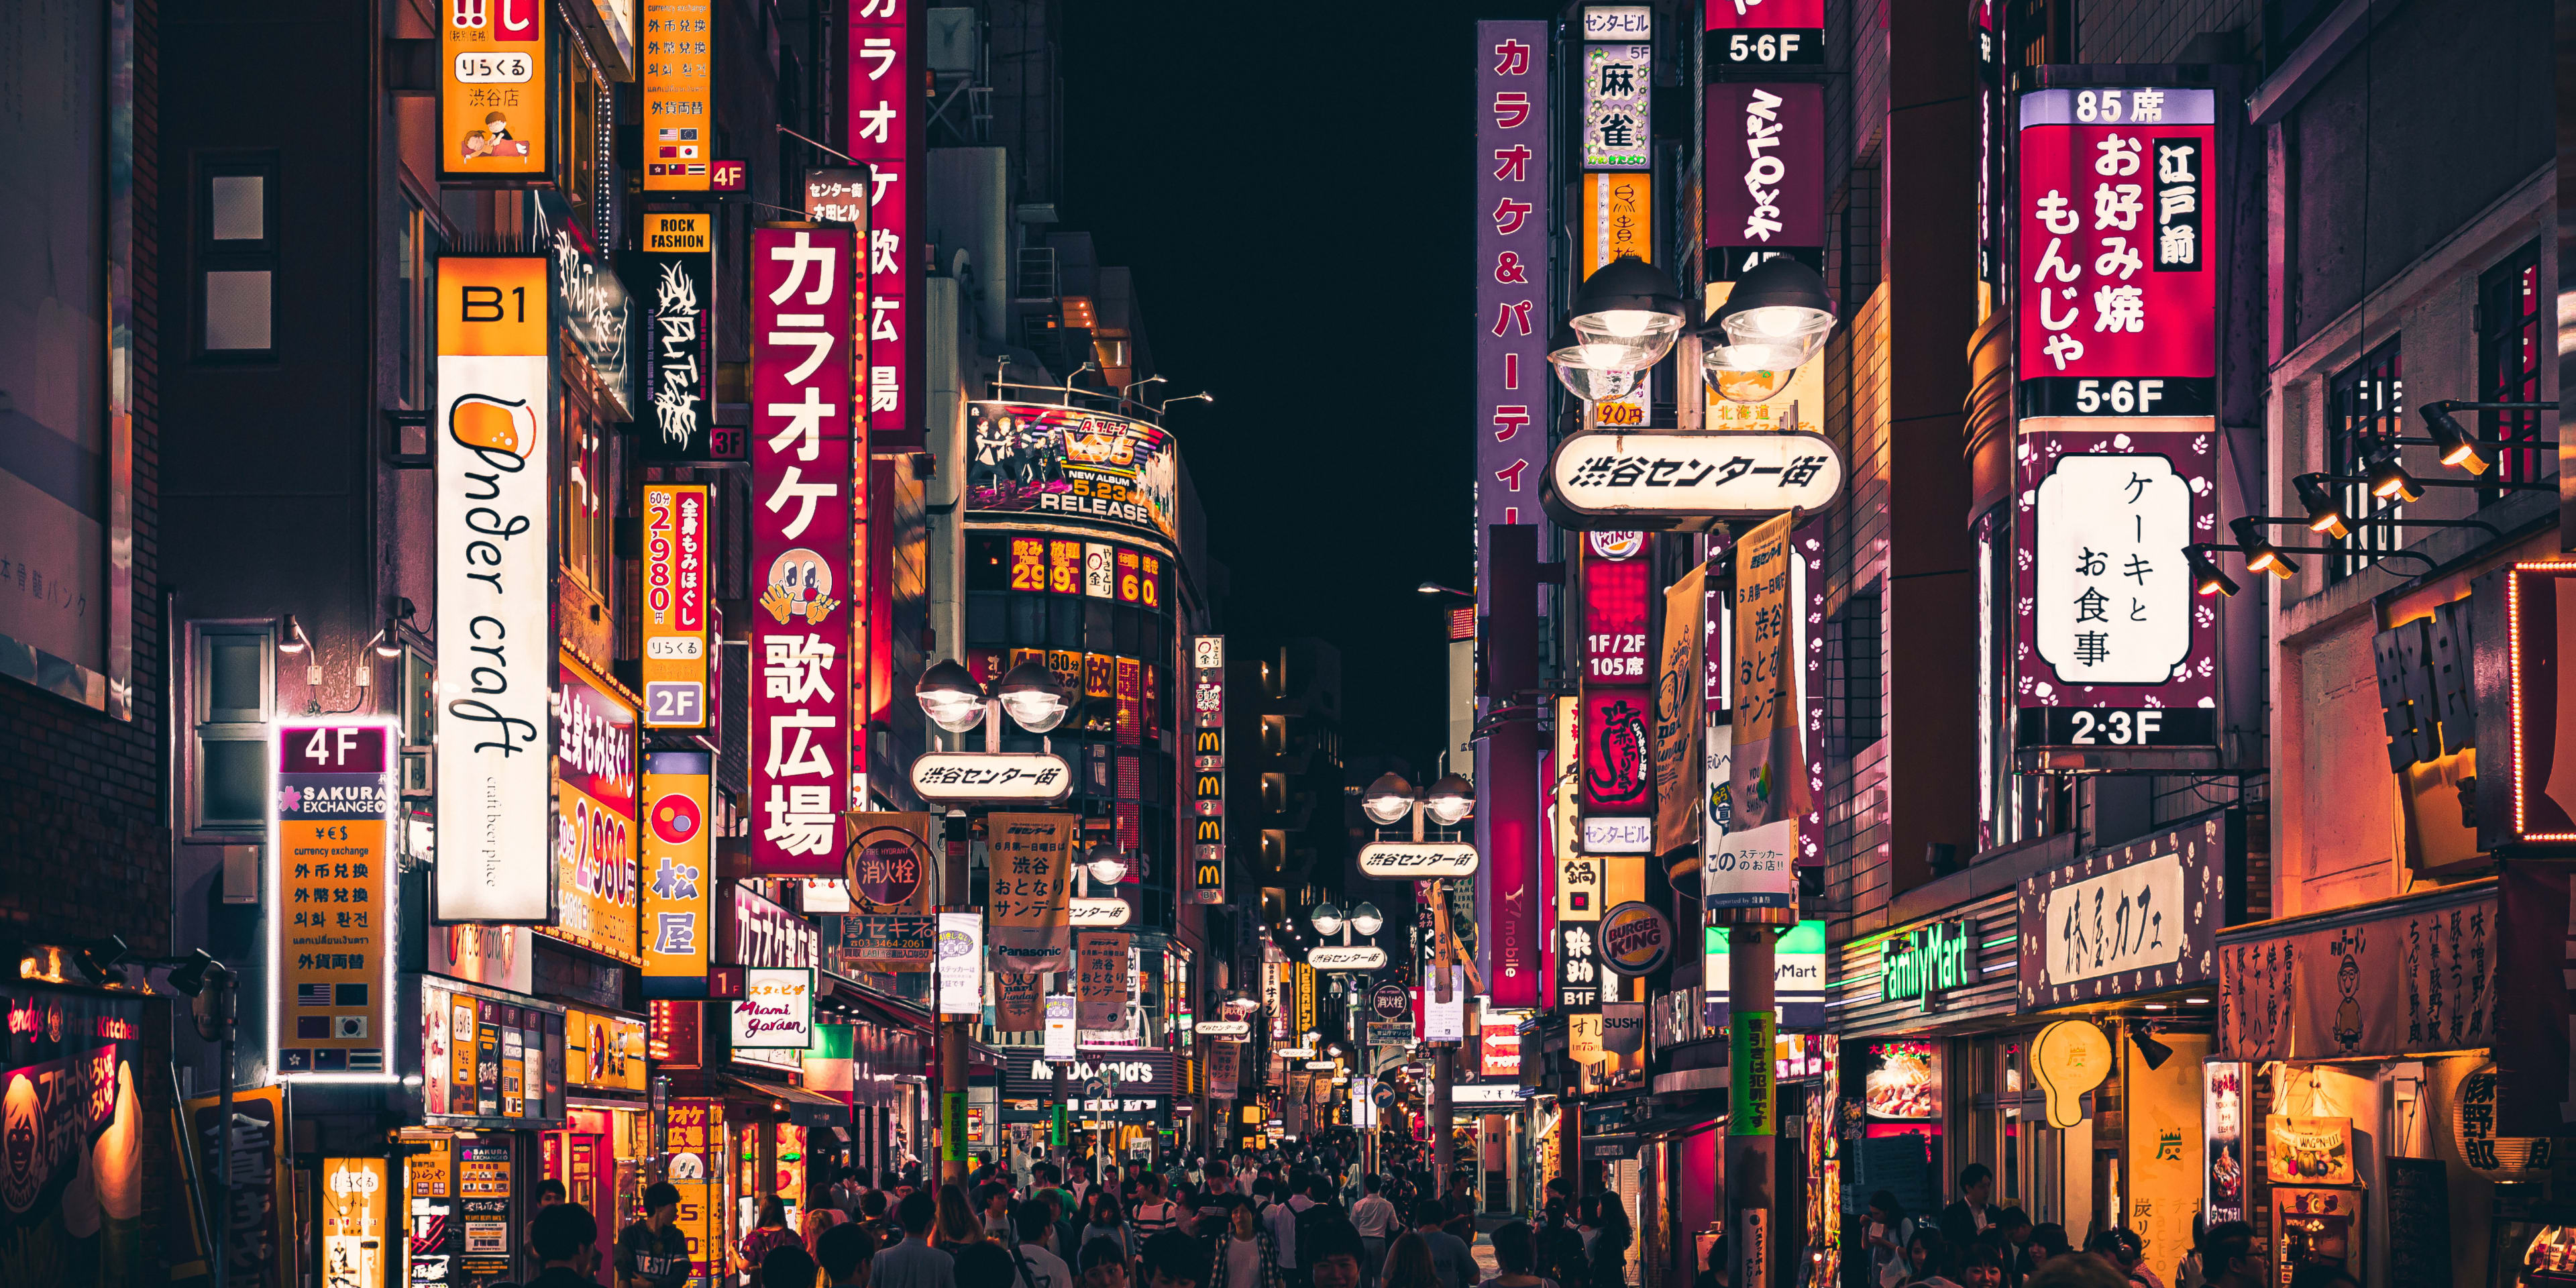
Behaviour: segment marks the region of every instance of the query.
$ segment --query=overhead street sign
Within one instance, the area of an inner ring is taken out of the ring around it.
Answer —
[[[1004,752],[946,752],[924,754],[915,760],[910,775],[913,787],[925,802],[938,804],[1056,802],[1070,796],[1074,777],[1061,757],[1044,753]]]
[[[1803,432],[1640,432],[1596,431],[1571,435],[1559,445],[1549,464],[1543,501],[1550,513],[1575,528],[1606,527],[1660,529],[1695,527],[1719,519],[1760,519],[1794,509],[1821,510],[1841,492],[1847,472],[1839,451],[1822,435]]]
[[[1479,867],[1479,856],[1473,844],[1466,842],[1378,842],[1362,846],[1357,859],[1360,871],[1367,876],[1386,879],[1414,879],[1472,876]]]

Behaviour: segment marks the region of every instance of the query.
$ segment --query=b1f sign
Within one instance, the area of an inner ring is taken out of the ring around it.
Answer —
[[[442,921],[544,923],[552,920],[553,869],[541,858],[553,849],[551,685],[556,671],[552,629],[550,347],[548,264],[543,257],[448,256],[438,273],[438,384],[435,544],[438,548],[436,626],[450,653],[437,682],[436,796],[445,835],[434,883],[435,918]]]

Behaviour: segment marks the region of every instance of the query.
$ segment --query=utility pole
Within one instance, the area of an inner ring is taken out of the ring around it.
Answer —
[[[938,1176],[942,1182],[964,1183],[967,1173],[966,1126],[968,1017],[950,1017],[938,1002],[940,970],[936,947],[939,938],[934,928],[933,978],[938,1055],[939,1131],[940,1142]],[[941,910],[967,911],[969,882],[967,857],[970,821],[964,810],[958,808],[946,816]],[[988,729],[988,751],[998,736]],[[998,724],[999,712],[989,714],[988,723]]]

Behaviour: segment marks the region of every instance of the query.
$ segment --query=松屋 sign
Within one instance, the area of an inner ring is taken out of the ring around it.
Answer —
[[[1591,518],[1631,527],[1669,528],[1688,520],[1731,518],[1757,519],[1792,510],[1820,510],[1840,493],[1846,473],[1840,455],[1823,435],[1801,432],[1637,433],[1596,431],[1571,435],[1559,445],[1548,469],[1548,501],[1576,524]]]
[[[1916,1000],[1922,1010],[1929,1011],[1937,994],[1972,983],[1970,972],[1975,958],[1972,928],[1966,920],[1934,923],[1887,939],[1880,947],[1881,1001]]]
[[[730,1003],[730,1035],[733,1048],[745,1050],[803,1050],[812,1045],[812,1008],[816,974],[812,969],[756,968],[744,969],[744,996]]]
[[[1358,866],[1364,875],[1384,879],[1410,879],[1473,876],[1477,870],[1480,860],[1473,844],[1468,842],[1375,842],[1362,847],[1357,857]]]
[[[531,857],[547,853],[553,830],[550,690],[554,678],[552,565],[547,543],[553,526],[549,263],[542,257],[448,256],[438,274],[439,389],[436,522],[438,638],[465,642],[438,675],[435,783],[444,840],[434,883],[437,920],[540,923],[552,920],[552,866]]]

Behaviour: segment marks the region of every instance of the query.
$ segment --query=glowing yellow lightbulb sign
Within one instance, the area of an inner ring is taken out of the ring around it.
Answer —
[[[2097,1026],[2088,1021],[2072,1020],[2051,1023],[2041,1030],[2033,1043],[2032,1067],[2045,1092],[2049,1126],[2063,1129],[2075,1126],[2083,1120],[2081,1097],[2104,1083],[2112,1071],[2113,1048],[2110,1038]]]

